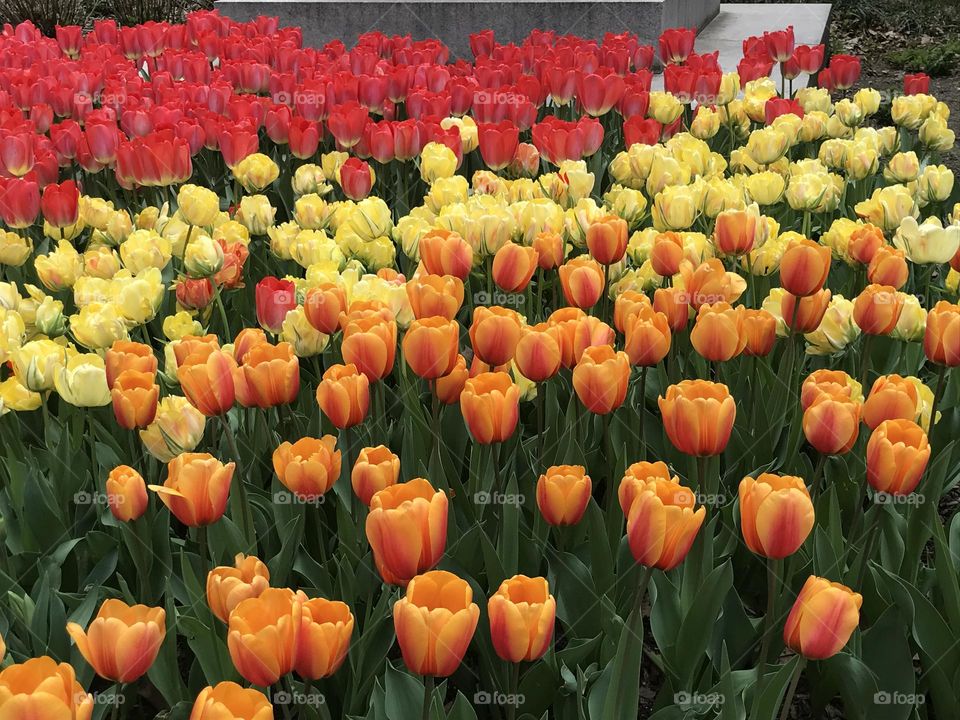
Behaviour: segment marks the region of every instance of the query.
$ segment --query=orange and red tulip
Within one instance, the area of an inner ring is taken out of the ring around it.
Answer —
[[[785,644],[797,653],[808,659],[821,660],[834,656],[844,647],[859,623],[859,613],[863,597],[844,585],[815,576],[810,576],[799,593],[786,621],[783,637]]]
[[[130,430],[138,428],[144,428],[152,422],[156,416],[159,393],[159,387],[155,382],[153,373],[134,370],[125,370],[116,378],[111,390],[112,404],[116,420],[121,427]]]
[[[679,485],[679,480],[671,476],[668,466],[662,461],[652,462],[640,461],[628,466],[618,488],[618,500],[624,516],[628,516],[633,501],[647,486],[651,482],[655,480],[672,480]]]
[[[466,366],[466,362],[463,355],[458,355],[456,363],[453,369],[446,375],[439,378],[435,381],[433,389],[441,403],[448,405],[458,403],[462,392],[469,375],[469,371]]]
[[[821,395],[836,396],[859,402],[861,390],[858,382],[854,381],[847,373],[839,370],[820,369],[811,373],[803,382],[801,388],[801,407],[805,412]]]
[[[598,302],[605,288],[605,278],[603,268],[597,261],[585,256],[580,256],[566,262],[560,266],[558,271],[562,290],[568,305],[583,309],[592,307]]]
[[[321,598],[316,598],[303,601],[302,605],[300,629],[298,636],[294,671],[304,679],[315,680],[331,676],[341,667],[347,655],[354,626],[354,617],[345,603]]]
[[[684,454],[698,456],[710,456],[722,453],[729,441],[736,415],[736,404],[726,385],[702,380],[685,380],[668,387],[665,396],[661,396],[658,401],[666,433],[672,444]]]
[[[902,312],[904,301],[903,295],[892,286],[887,286],[872,284],[866,287],[854,301],[853,310],[853,319],[863,332],[872,335],[888,335],[896,326]]]
[[[293,670],[302,615],[302,601],[291,589],[267,588],[259,596],[241,601],[229,615],[227,639],[229,653],[235,667],[241,676],[253,685],[267,687],[277,682],[280,678]]]
[[[580,521],[590,500],[592,489],[592,481],[583,466],[561,465],[548,468],[538,481],[536,488],[536,502],[541,513],[548,524],[555,526],[575,525]]]
[[[625,334],[630,318],[638,314],[646,309],[652,309],[652,304],[647,296],[643,293],[631,290],[627,290],[617,295],[614,304],[614,326],[620,334]]]
[[[148,503],[147,489],[143,477],[134,469],[126,465],[121,465],[111,470],[106,481],[106,493],[109,509],[116,519],[121,522],[129,522],[140,518],[146,510]]]
[[[108,387],[112,388],[116,380],[123,371],[131,370],[148,373],[152,376],[156,375],[158,363],[151,347],[142,343],[124,340],[118,340],[107,350],[104,357]]]
[[[513,359],[522,328],[522,319],[516,311],[499,306],[479,306],[474,309],[469,335],[475,355],[483,362],[493,366],[499,366],[508,363]]]
[[[149,670],[156,658],[166,633],[166,614],[164,608],[141,605],[130,606],[118,599],[107,599],[101,606],[96,617],[85,631],[76,623],[68,623],[66,629],[85,659],[100,677],[120,683],[127,683],[137,680]]]
[[[896,419],[903,419],[914,421],[919,415],[919,393],[915,384],[899,375],[893,374],[878,377],[874,382],[869,395],[863,405],[862,414],[865,423],[872,431],[885,420]]]
[[[501,442],[512,436],[516,427],[519,415],[519,389],[507,372],[484,372],[466,381],[460,397],[461,411],[466,424],[476,443],[484,444]]]
[[[678,332],[687,328],[690,316],[690,305],[688,292],[682,288],[670,287],[668,288],[658,288],[654,293],[653,307],[657,312],[661,312],[667,317],[668,323],[672,332]]]
[[[162,501],[180,522],[190,527],[210,525],[221,518],[225,510],[236,463],[232,462],[225,465],[208,453],[181,453],[168,464],[168,475],[162,486],[150,485],[149,488],[157,493]]]
[[[735,308],[725,301],[712,304],[705,304],[700,306],[690,337],[694,349],[703,357],[712,362],[727,361],[741,354],[746,344],[747,338],[743,328],[744,318],[744,309],[741,305]]]
[[[800,477],[762,473],[757,478],[747,477],[742,480],[739,487],[739,497],[741,529],[745,543],[751,551],[766,558],[779,559],[792,555],[801,547],[812,530],[814,523],[814,508],[808,490]]]
[[[752,250],[755,242],[756,234],[757,215],[747,210],[741,210],[732,209],[720,212],[715,219],[714,241],[718,250],[725,255],[744,255]]]
[[[372,382],[376,382],[390,374],[394,365],[397,342],[397,325],[394,319],[385,320],[380,314],[348,320],[344,327],[341,349],[344,362],[352,364]]]
[[[671,479],[655,477],[646,481],[641,487],[637,487],[627,514],[627,536],[631,552],[636,562],[642,565],[667,571],[677,566],[687,555],[703,522],[706,512],[703,507],[695,510],[696,500],[692,491]]]
[[[875,253],[867,268],[867,279],[872,283],[888,286],[898,289],[902,288],[909,278],[909,268],[904,251],[891,246],[883,245]]]
[[[415,277],[406,283],[406,291],[414,317],[418,319],[428,317],[439,316],[450,320],[454,320],[463,303],[464,297],[464,287],[463,282],[460,278],[450,275],[438,275],[422,274]]]
[[[828,455],[844,454],[852,448],[858,437],[862,405],[842,395],[832,395],[824,392],[817,396],[804,412],[802,422],[803,431],[810,445],[823,454]]]
[[[894,495],[903,495],[911,493],[917,487],[930,459],[931,449],[927,436],[921,427],[911,420],[903,419],[892,419],[880,423],[871,435],[866,447],[867,479],[874,490]]]
[[[205,415],[209,417],[223,414],[233,406],[236,395],[234,380],[234,372],[237,366],[233,358],[227,352],[207,346],[202,346],[182,360],[177,369],[177,376],[185,395],[190,402]]]
[[[434,567],[439,561],[446,547],[448,500],[443,490],[437,490],[425,479],[417,478],[404,483],[391,485],[373,494],[366,522],[366,534],[373,552],[375,564],[385,582],[401,586],[409,582],[413,577]]]
[[[208,354],[209,350],[220,350],[219,338],[214,334],[208,334],[203,336],[185,336],[178,340],[171,343],[176,361],[178,367],[183,364],[187,357],[192,354],[197,353],[204,357]]]
[[[479,608],[472,600],[472,590],[467,582],[449,572],[431,571],[415,577],[407,584],[406,595],[393,605],[395,630],[405,664],[411,672],[424,676],[448,677],[458,668],[475,632],[479,617]]]
[[[586,229],[586,245],[591,256],[602,265],[611,265],[619,262],[624,256],[628,241],[628,226],[625,220],[615,215],[606,215],[591,223]]]
[[[544,231],[539,233],[535,236],[532,244],[538,253],[538,265],[540,269],[547,270],[555,269],[563,263],[565,255],[565,245],[562,237],[559,233]]]
[[[497,286],[507,292],[516,293],[525,290],[538,266],[538,251],[533,247],[520,245],[509,241],[497,250],[492,263],[492,277]]]
[[[253,555],[247,556],[238,553],[233,566],[218,566],[208,573],[206,581],[206,598],[213,615],[226,624],[230,614],[239,603],[246,599],[258,597],[269,587],[269,570],[263,562]]]
[[[763,357],[769,354],[773,349],[776,339],[777,322],[775,317],[766,310],[758,309],[744,309],[742,331],[746,341],[743,353],[748,356]]]
[[[626,352],[616,351],[608,345],[586,347],[573,370],[572,378],[574,389],[582,405],[588,410],[596,414],[605,415],[619,408],[625,400],[630,373],[630,362]]]
[[[374,494],[397,483],[399,477],[400,467],[400,458],[384,445],[373,447],[366,447],[361,449],[351,472],[351,481],[352,487],[357,496],[368,507]]]
[[[514,360],[518,369],[523,376],[536,383],[542,382],[554,376],[559,370],[561,359],[560,345],[558,341],[558,330],[546,323],[541,323],[534,326],[526,326],[522,329],[520,338],[515,349]]]
[[[42,720],[54,720],[60,718],[67,720],[91,720],[94,707],[94,697],[86,692],[77,680],[73,667],[67,663],[58,663],[51,657],[44,656],[9,665],[0,672],[0,715],[5,715],[13,720],[22,720],[28,718]]]
[[[345,292],[342,287],[334,283],[323,283],[307,291],[304,302],[304,313],[307,320],[312,326],[320,332],[329,335],[334,333],[339,327],[341,314],[346,311],[347,305]]]
[[[794,296],[788,292],[784,294],[781,300],[781,314],[787,327],[796,333],[810,333],[818,328],[829,305],[832,292],[828,289],[823,289],[811,295],[803,297]]]
[[[272,720],[274,716],[273,706],[269,699],[261,692],[252,688],[244,688],[236,683],[224,680],[215,686],[208,686],[201,691],[194,702],[189,720]]]
[[[831,263],[831,249],[804,237],[790,242],[781,258],[780,269],[780,278],[782,287],[794,296],[806,297],[815,293],[822,289],[827,279]]]
[[[495,651],[502,660],[514,663],[536,661],[546,653],[553,636],[556,613],[556,600],[550,593],[548,581],[543,577],[530,577],[523,575],[516,575],[503,581],[494,595],[490,597],[487,605],[492,640]]]
[[[233,345],[233,355],[235,360],[239,363],[243,363],[248,353],[254,348],[260,345],[269,344],[265,331],[261,328],[257,327],[248,327],[240,330],[235,337]]]
[[[580,308],[566,307],[555,311],[548,317],[548,325],[554,328],[560,348],[562,367],[572,368],[580,359],[585,349],[592,346],[613,345],[615,338],[615,331],[598,317],[588,316]]]
[[[462,280],[467,278],[473,266],[473,250],[469,243],[457,233],[449,230],[441,229],[433,229],[421,238],[419,245],[419,250],[422,263],[427,272],[434,275],[452,275]]]
[[[941,300],[928,313],[923,343],[926,357],[932,362],[949,367],[955,367],[960,365],[960,305],[950,303]]]
[[[459,324],[455,321],[438,316],[414,320],[410,325],[402,341],[403,358],[416,375],[427,380],[434,380],[449,373],[454,367],[458,358]]]
[[[710,258],[694,268],[687,262],[682,262],[680,273],[682,277],[687,302],[696,310],[702,305],[723,302],[733,303],[741,296],[746,288],[746,280],[737,274],[727,271],[719,258]]]
[[[245,354],[243,361],[234,371],[234,384],[236,391],[236,398],[240,405],[247,407],[269,408],[294,402],[299,392],[300,384],[299,358],[295,354],[292,346],[285,341],[275,345],[264,343],[256,345]]]
[[[848,245],[848,253],[855,261],[864,265],[869,265],[880,248],[886,244],[886,240],[882,230],[874,225],[868,223],[858,227],[851,233]]]
[[[656,234],[654,239],[650,255],[651,264],[654,272],[663,277],[672,277],[678,273],[685,253],[683,238],[680,233],[669,231]]]
[[[363,422],[367,414],[370,402],[369,381],[365,375],[359,372],[354,364],[338,364],[332,366],[325,371],[316,393],[318,405],[335,427],[342,429],[351,427]]]
[[[332,488],[340,474],[341,468],[341,450],[335,450],[336,440],[332,435],[326,435],[320,439],[309,437],[302,438],[293,443],[285,441],[273,453],[272,460],[274,469],[282,484],[296,496],[302,500],[314,500],[322,496]]]

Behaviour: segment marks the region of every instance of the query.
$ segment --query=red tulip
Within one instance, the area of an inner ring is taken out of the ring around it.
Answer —
[[[40,204],[45,221],[51,225],[60,228],[67,227],[76,223],[79,215],[79,191],[74,181],[69,180],[59,184],[50,184],[44,188]]]
[[[482,123],[478,125],[479,143],[479,149],[484,162],[491,170],[499,170],[509,165],[516,153],[519,143],[519,131],[515,124],[508,120],[497,123]]]
[[[256,309],[258,322],[264,329],[275,334],[280,332],[284,318],[288,312],[297,306],[295,282],[288,280],[281,280],[275,277],[267,276],[256,285]]]

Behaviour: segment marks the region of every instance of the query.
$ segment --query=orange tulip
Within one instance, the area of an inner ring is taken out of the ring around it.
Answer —
[[[650,255],[651,264],[654,272],[663,277],[672,277],[678,273],[685,253],[683,238],[680,233],[669,231],[656,234],[654,239]]]
[[[269,344],[265,331],[261,328],[257,327],[255,328],[244,328],[239,331],[236,336],[233,343],[234,347],[233,358],[239,363],[245,362],[246,357],[251,350],[260,345]]]
[[[562,289],[567,303],[572,306],[580,308],[591,308],[598,302],[604,290],[605,280],[603,269],[597,261],[585,256],[580,256],[564,263],[558,270]]]
[[[221,518],[225,510],[235,466],[234,461],[225,465],[208,453],[181,453],[168,464],[168,475],[162,486],[150,485],[150,489],[158,493],[161,500],[182,523],[190,527],[210,525]]]
[[[814,523],[814,508],[808,491],[802,479],[794,476],[781,476],[763,472],[757,478],[747,477],[742,480],[739,487],[739,497],[741,529],[745,543],[751,551],[766,558],[780,559],[791,555],[801,547],[812,530]]]
[[[204,688],[196,698],[189,720],[272,720],[274,716],[273,706],[269,699],[260,691],[250,688],[245,688],[233,682],[226,681]]]
[[[435,381],[433,389],[441,403],[447,405],[458,403],[462,392],[469,375],[465,359],[462,355],[458,355],[456,363],[453,369],[446,375],[439,378]]]
[[[120,683],[127,683],[137,680],[149,670],[156,658],[166,633],[164,608],[141,605],[130,606],[118,599],[107,599],[101,606],[96,617],[90,624],[86,632],[76,623],[68,623],[66,629],[85,659],[100,677]]]
[[[460,278],[450,275],[438,275],[422,274],[415,277],[406,284],[406,291],[414,317],[418,319],[427,317],[440,316],[450,320],[454,320],[463,303],[464,297],[464,287],[463,282]]]
[[[555,526],[575,525],[581,520],[591,497],[592,483],[583,466],[562,465],[549,467],[537,482],[536,493],[536,501],[541,513],[548,524]]]
[[[596,414],[605,415],[619,408],[625,400],[630,373],[630,363],[627,354],[622,351],[618,352],[608,345],[587,347],[574,368],[572,378],[574,389],[580,401],[587,410]]]
[[[304,437],[292,444],[286,440],[274,452],[272,457],[274,469],[281,483],[302,501],[314,501],[321,497],[332,488],[340,474],[341,466],[341,451],[335,450],[336,440],[332,435],[326,435],[321,439]]]
[[[624,349],[632,365],[645,367],[657,365],[668,354],[671,343],[671,333],[668,319],[664,313],[655,311],[651,308],[648,308],[631,317],[626,332]]]
[[[824,286],[830,269],[831,261],[831,249],[826,246],[805,238],[798,238],[789,243],[781,259],[780,266],[780,278],[782,287],[793,295],[804,297],[814,294]]]
[[[689,322],[690,312],[689,297],[685,289],[674,287],[658,288],[654,293],[653,307],[656,311],[661,312],[667,317],[670,328],[673,333],[685,330]]]
[[[312,288],[307,291],[304,302],[304,313],[307,320],[312,326],[320,332],[329,335],[334,333],[338,329],[341,314],[345,312],[347,305],[345,292],[342,287],[334,283],[327,282]]]
[[[867,276],[870,282],[899,289],[909,280],[909,269],[904,251],[894,247],[884,245],[877,250],[869,264],[867,271]]]
[[[647,296],[643,293],[631,290],[626,290],[617,295],[614,304],[614,327],[622,334],[624,334],[631,317],[636,315],[646,309],[652,309],[652,304]]]
[[[675,477],[671,477],[668,467],[663,461],[652,462],[640,461],[628,467],[618,488],[618,500],[624,516],[629,516],[630,508],[637,496],[641,494],[650,482],[657,480],[673,481],[679,485],[679,480]]]
[[[375,447],[368,447],[361,449],[351,472],[351,483],[354,491],[358,497],[365,505],[369,506],[373,495],[381,490],[396,484],[399,478],[400,466],[399,457],[383,444]]]
[[[626,221],[615,215],[606,215],[591,223],[586,229],[586,245],[591,256],[602,265],[606,266],[618,263],[624,256],[628,241],[628,227]]]
[[[559,233],[544,231],[539,233],[534,237],[533,246],[537,251],[538,255],[538,265],[540,269],[547,270],[553,269],[558,267],[563,263],[565,255],[565,245],[562,237]]]
[[[861,404],[841,395],[832,395],[824,393],[817,397],[804,412],[802,422],[803,431],[809,443],[820,452],[826,455],[844,454],[852,448],[858,438],[861,409]]]
[[[345,603],[320,598],[303,601],[302,606],[301,621],[294,665],[294,671],[304,679],[315,680],[331,676],[341,667],[347,655],[354,626],[354,617]]]
[[[110,472],[106,481],[106,492],[109,509],[116,519],[121,522],[129,522],[140,518],[146,510],[148,503],[147,489],[143,477],[134,469],[126,465],[119,465]]]
[[[402,348],[404,360],[417,376],[429,380],[434,380],[449,373],[454,367],[458,358],[459,326],[458,322],[438,316],[415,320],[411,323],[402,341]]]
[[[155,374],[133,370],[124,370],[116,379],[111,390],[113,410],[118,424],[125,429],[143,428],[150,424],[156,416],[159,393],[159,386],[154,382]]]
[[[269,587],[269,570],[263,562],[253,555],[247,556],[238,553],[235,558],[234,566],[218,566],[209,572],[206,581],[206,598],[212,612],[220,621],[227,623],[230,614],[239,603],[246,599],[258,597]]]
[[[441,229],[433,229],[421,238],[419,245],[419,250],[422,263],[428,273],[436,275],[452,275],[462,280],[466,279],[472,269],[473,261],[473,250],[469,243],[457,233],[449,230]]]
[[[461,412],[468,428],[475,441],[481,444],[489,444],[503,441],[512,436],[518,420],[519,412],[519,389],[507,372],[484,372],[466,381],[460,397]]]
[[[667,435],[673,445],[684,454],[698,456],[710,456],[722,453],[729,440],[736,415],[736,405],[726,385],[702,380],[685,380],[667,388],[666,395],[659,398],[658,402]]]
[[[234,371],[237,366],[233,358],[226,352],[208,346],[185,357],[178,367],[177,376],[184,393],[189,401],[207,417],[224,414],[234,404],[235,396]]]
[[[548,317],[548,325],[554,328],[560,349],[561,365],[571,369],[580,359],[585,348],[603,345],[613,345],[615,338],[615,331],[599,318],[588,316],[580,308],[566,307],[555,311]]]
[[[805,411],[810,405],[822,395],[837,396],[859,402],[861,398],[862,391],[858,382],[854,381],[847,373],[839,370],[820,369],[813,372],[804,380],[801,389],[801,408]]]
[[[252,684],[264,687],[274,684],[282,677],[293,670],[302,618],[302,601],[291,589],[267,588],[259,596],[241,601],[229,615],[227,641],[230,656],[239,674]]]
[[[405,596],[394,604],[393,613],[395,628],[404,661],[410,671],[422,675],[448,677],[458,668],[474,634],[479,617],[479,608],[472,600],[472,591],[469,584],[451,573],[443,571],[431,571],[410,579]]]
[[[521,334],[522,321],[518,313],[514,310],[498,306],[479,306],[474,309],[469,335],[475,355],[482,361],[494,366],[506,364],[512,360]]]
[[[928,313],[924,338],[924,349],[926,356],[931,362],[950,367],[960,366],[960,305],[949,303],[941,300]]]
[[[370,404],[369,381],[365,375],[361,374],[353,364],[338,364],[332,366],[325,371],[316,393],[318,405],[335,427],[342,429],[357,425],[365,419]]]
[[[703,357],[711,362],[727,361],[739,355],[745,347],[747,338],[743,329],[744,315],[744,308],[740,306],[736,308],[725,302],[719,302],[714,304],[705,304],[700,307],[690,337],[694,349]]]
[[[870,264],[878,250],[886,244],[885,236],[880,228],[868,223],[857,227],[851,234],[848,245],[848,253],[856,262],[866,265]]]
[[[290,344],[285,341],[275,345],[265,343],[257,345],[247,352],[241,364],[233,370],[237,401],[244,407],[268,408],[291,403],[296,400],[300,385],[300,375],[299,360]]]
[[[343,341],[341,347],[344,362],[352,364],[373,383],[391,374],[394,364],[397,341],[397,325],[395,319],[385,320],[380,315],[375,315],[348,321],[343,330]]]
[[[183,364],[186,358],[192,354],[197,353],[206,358],[209,350],[220,350],[219,338],[213,334],[208,334],[203,336],[185,336],[178,340],[171,343],[174,353],[176,361],[178,367]]]
[[[521,292],[526,288],[538,266],[538,252],[534,247],[524,246],[508,241],[496,251],[492,265],[492,277],[497,286],[507,292]]]
[[[870,429],[874,429],[885,420],[896,419],[916,420],[919,413],[919,394],[916,385],[898,374],[877,377],[872,387],[869,395],[862,409],[863,420]]]
[[[364,320],[375,319],[385,322],[391,322],[395,320],[395,313],[383,302],[376,299],[356,299],[349,303],[347,310],[340,317],[340,328],[345,329],[351,322]]]
[[[905,495],[911,493],[917,487],[930,459],[931,449],[927,436],[921,427],[911,420],[903,419],[892,419],[880,423],[872,433],[868,442],[866,451],[867,469],[867,480],[875,491],[896,495]]]
[[[797,297],[788,292],[783,295],[781,302],[781,313],[787,327],[798,333],[810,333],[818,328],[830,303],[831,293],[830,289],[823,289],[807,297]]]
[[[776,340],[776,334],[777,322],[773,315],[764,309],[745,309],[744,312],[742,329],[746,342],[743,352],[746,356],[762,357],[768,355],[772,350]]]
[[[404,483],[392,485],[375,493],[370,501],[370,511],[366,520],[366,532],[378,571],[386,583],[403,586],[415,576],[432,568],[439,562],[446,546],[448,502],[446,494],[441,490],[435,490],[426,479],[417,478]]]
[[[491,636],[496,653],[503,660],[514,663],[535,661],[542,657],[549,647],[553,636],[556,613],[556,601],[550,593],[547,579],[543,577],[528,577],[524,575],[516,575],[503,581],[496,592],[488,601],[488,612]]]
[[[90,720],[94,707],[94,700],[77,681],[73,667],[66,663],[58,663],[52,658],[44,656],[9,665],[0,672],[0,716],[15,720],[55,720],[61,718],[65,720]]]
[[[834,656],[845,646],[859,622],[859,611],[862,604],[862,596],[843,585],[815,576],[810,576],[799,593],[785,624],[783,637],[785,644],[797,653],[808,659],[821,660]]]
[[[526,326],[522,329],[520,338],[515,349],[514,360],[520,373],[533,382],[538,383],[553,377],[559,370],[561,358],[560,345],[558,341],[558,330],[546,323],[541,323],[534,326]]]
[[[718,250],[725,255],[743,255],[750,252],[753,248],[756,236],[757,215],[747,210],[738,210],[733,209],[720,212],[715,219],[714,241]]]
[[[903,308],[904,298],[894,287],[873,284],[867,286],[854,301],[853,312],[853,319],[863,332],[872,335],[887,335],[895,328]]]
[[[721,261],[717,257],[705,261],[694,269],[689,262],[682,263],[680,273],[682,277],[687,301],[696,311],[701,305],[722,302],[733,303],[740,297],[746,288],[746,281],[736,273],[728,272]]]
[[[151,347],[142,343],[125,340],[118,340],[107,350],[104,357],[108,387],[112,388],[116,380],[123,371],[132,370],[145,373],[149,373],[152,377],[156,375],[158,363]]]
[[[648,480],[636,493],[629,507],[627,518],[627,536],[632,555],[639,564],[667,571],[673,569],[684,559],[693,543],[706,515],[704,507],[694,510],[696,502],[693,492],[673,480],[655,477]]]

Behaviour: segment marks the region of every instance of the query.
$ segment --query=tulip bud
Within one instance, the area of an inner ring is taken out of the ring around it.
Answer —
[[[946,301],[940,300],[928,314],[924,338],[924,349],[926,356],[931,362],[950,367],[960,366],[960,305],[951,304]]]
[[[533,247],[522,246],[512,242],[507,242],[496,251],[492,266],[492,275],[496,285],[507,292],[521,292],[525,290],[538,266],[538,251]]]
[[[780,262],[780,274],[781,284],[787,291],[796,296],[806,297],[818,292],[825,284],[830,269],[831,259],[830,248],[804,238],[790,242]]]
[[[853,314],[854,320],[864,333],[875,335],[887,335],[894,329],[898,321],[904,305],[903,297],[894,287],[873,284],[866,287],[858,296],[854,302]]]
[[[458,358],[459,326],[457,322],[439,316],[416,320],[411,324],[403,338],[402,347],[404,359],[416,375],[427,380],[434,380],[449,373],[454,367]]]
[[[472,323],[469,332],[471,343],[475,354],[480,360],[493,366],[498,366],[508,363],[513,359],[520,337],[522,324],[520,316],[516,311],[498,306],[487,307],[478,305],[474,310]]]
[[[232,462],[225,465],[208,453],[181,453],[169,463],[167,477],[162,486],[153,485],[147,486],[159,495],[161,500],[178,520],[189,527],[206,526],[218,521],[224,514],[236,463]]]
[[[875,380],[862,410],[863,420],[870,429],[874,429],[884,421],[894,419],[903,419],[914,421],[919,417],[919,393],[917,387],[913,382],[898,375],[894,374],[879,377]]]
[[[895,495],[905,495],[911,493],[917,487],[930,459],[931,449],[927,436],[921,427],[911,420],[903,419],[891,419],[880,423],[872,433],[868,442],[866,451],[867,469],[867,479],[874,491]]]
[[[274,684],[282,677],[293,670],[302,618],[302,602],[291,589],[267,588],[258,596],[241,601],[229,614],[227,641],[230,656],[239,674],[251,684],[264,687]]]
[[[697,352],[706,359],[712,362],[727,361],[739,355],[745,347],[747,338],[743,330],[744,310],[742,306],[735,308],[724,302],[719,302],[712,305],[704,304],[700,308],[690,335],[691,342]]]
[[[446,375],[437,379],[433,389],[441,403],[447,405],[458,403],[469,374],[463,355],[458,355],[456,364],[452,370]]]
[[[581,520],[591,497],[592,483],[583,466],[560,465],[548,468],[538,480],[536,490],[536,501],[541,513],[548,524],[555,526],[575,525]]]
[[[787,328],[794,332],[807,333],[815,331],[819,326],[830,303],[831,293],[830,289],[822,289],[811,295],[804,297],[798,297],[784,291],[780,306],[780,313],[785,322]]]
[[[239,554],[235,557],[234,566],[218,566],[209,572],[206,581],[206,596],[207,602],[214,616],[226,624],[233,609],[243,600],[259,597],[269,586],[269,570],[263,562],[253,555],[247,556]]]
[[[519,416],[519,389],[507,372],[483,372],[465,382],[460,398],[461,411],[465,422],[476,443],[483,444],[491,444],[495,442],[502,442],[513,435]]]
[[[569,305],[580,308],[592,308],[600,298],[604,289],[605,279],[603,270],[599,263],[590,258],[580,256],[561,265],[558,270],[562,289],[566,300]]]
[[[362,448],[359,453],[351,473],[351,483],[354,491],[358,497],[365,505],[369,506],[373,495],[381,490],[396,484],[399,477],[400,467],[400,459],[384,445],[379,446]]]
[[[116,519],[121,522],[128,522],[136,520],[142,516],[146,510],[148,502],[147,490],[143,477],[134,469],[125,465],[120,465],[111,471],[106,481],[106,491],[109,509]]]
[[[666,433],[672,444],[684,454],[699,456],[710,456],[722,453],[730,439],[736,414],[736,405],[726,385],[699,380],[686,380],[667,388],[665,396],[661,396],[658,400]]]
[[[629,356],[624,352],[615,352],[613,348],[607,345],[587,347],[573,370],[573,385],[579,400],[587,410],[594,413],[604,415],[614,411],[622,405],[625,399],[630,372]]]
[[[742,479],[739,488],[739,496],[741,527],[745,543],[752,552],[774,560],[790,556],[799,549],[809,535],[814,525],[814,508],[808,491],[802,479],[794,476],[780,476],[763,472],[756,479],[749,477]]]
[[[669,571],[683,561],[693,543],[706,515],[704,507],[695,510],[696,499],[692,491],[672,479],[653,477],[633,487],[627,515],[627,536],[631,552],[636,562],[648,567]]]
[[[320,598],[303,601],[302,606],[301,623],[298,636],[294,671],[303,678],[310,680],[316,680],[333,675],[342,665],[347,655],[354,626],[354,617],[345,603]]]
[[[610,265],[619,262],[623,257],[626,250],[628,235],[628,229],[626,221],[614,215],[606,215],[596,220],[587,227],[586,236],[586,243],[591,256],[602,265]]]
[[[802,427],[807,440],[816,450],[825,455],[840,455],[850,451],[858,438],[861,410],[861,404],[841,395],[822,393],[814,399],[804,412],[802,422]]]
[[[274,452],[272,458],[274,469],[282,484],[293,493],[302,502],[314,502],[332,488],[340,474],[341,466],[341,451],[335,450],[336,440],[332,435],[326,435],[320,439],[305,437],[292,444],[286,440]]]
[[[549,585],[545,577],[530,578],[524,575],[516,575],[503,581],[497,591],[488,601],[488,612],[491,636],[495,651],[502,660],[515,663],[539,660],[548,649],[553,636],[556,612],[556,601],[549,591]]]
[[[543,382],[556,374],[560,366],[560,348],[557,338],[557,332],[546,323],[542,323],[535,326],[525,326],[522,330],[521,335],[516,347],[514,362],[522,375],[535,383]]]
[[[270,720],[274,717],[272,704],[268,698],[258,690],[243,687],[233,682],[227,681],[203,689],[194,702],[189,720]]]
[[[130,606],[118,599],[107,599],[101,606],[96,617],[85,632],[78,623],[68,623],[66,628],[81,654],[99,676],[123,684],[137,680],[149,670],[156,658],[166,634],[165,612],[163,608],[139,605]]]
[[[808,659],[823,660],[837,654],[846,644],[859,622],[859,611],[862,604],[862,596],[843,585],[815,576],[810,576],[799,593],[785,624],[783,637],[785,644],[797,653]]]

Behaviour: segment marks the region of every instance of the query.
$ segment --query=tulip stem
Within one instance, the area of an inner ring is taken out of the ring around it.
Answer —
[[[639,397],[639,407],[638,409],[639,423],[640,456],[642,460],[646,460],[647,454],[645,440],[644,420],[646,409],[646,405],[645,398],[648,367],[643,365],[640,372],[640,379],[638,391]]]
[[[857,570],[854,576],[854,582],[853,587],[858,587],[862,586],[863,578],[873,551],[881,521],[881,510],[879,505],[874,505],[872,512],[871,523],[866,535],[862,553],[859,561]]]
[[[232,337],[228,319],[221,295],[222,295],[222,286],[217,285],[214,295],[214,301],[218,311],[223,326],[224,340],[230,340]]]
[[[814,500],[818,496],[827,458],[827,454],[819,453],[819,457],[815,468],[810,487],[810,493]]]
[[[806,658],[801,658],[794,672],[794,674],[786,693],[782,710],[780,716],[780,720],[787,720],[792,706],[794,696],[801,676],[806,663]]]
[[[237,493],[234,497],[238,498],[233,505],[233,513],[238,515],[245,541],[247,544],[246,553],[256,552],[257,548],[252,514],[248,499],[245,480],[241,469],[242,463],[235,436],[227,418],[226,414],[220,414],[220,419],[229,450],[237,465],[238,474]]]
[[[520,673],[520,662],[510,664],[510,676],[507,696],[506,713],[507,720],[514,720],[516,716]]]
[[[764,667],[767,663],[772,640],[775,621],[775,613],[777,600],[779,560],[768,558],[766,562],[767,580],[767,600],[766,613],[764,617],[763,632],[757,668],[758,680],[762,677]]]
[[[536,408],[537,432],[537,459],[538,463],[537,470],[541,472],[544,470],[543,464],[544,444],[544,428],[545,384],[541,383],[537,389]]]
[[[424,720],[429,720],[430,714],[430,710],[435,682],[435,678],[431,674],[424,677],[424,694],[421,719]]]
[[[935,425],[937,421],[936,417],[939,405],[945,390],[947,374],[947,365],[939,365],[937,373],[937,382],[933,399],[932,401],[928,435],[932,438]]]
[[[862,347],[861,364],[861,387],[866,396],[868,386],[867,384],[871,361],[871,347],[873,338],[873,334],[867,333]]]

